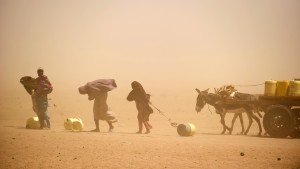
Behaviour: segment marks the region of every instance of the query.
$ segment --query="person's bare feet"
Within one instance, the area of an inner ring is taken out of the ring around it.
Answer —
[[[113,132],[114,128],[114,126],[110,126],[109,128],[109,132]]]
[[[95,129],[90,131],[93,132],[100,132],[100,129],[96,129],[98,128]]]

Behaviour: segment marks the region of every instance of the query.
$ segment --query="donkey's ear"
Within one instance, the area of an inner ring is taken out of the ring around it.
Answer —
[[[202,92],[208,93],[209,89],[209,88],[205,90]]]
[[[197,94],[201,94],[201,91],[200,90],[196,88],[195,90],[199,93]]]

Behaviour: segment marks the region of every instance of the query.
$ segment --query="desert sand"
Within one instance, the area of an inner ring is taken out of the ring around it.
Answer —
[[[300,47],[300,1],[266,0],[262,1],[220,0],[207,1],[201,0],[184,1],[180,0],[165,1],[159,0],[104,1],[62,0],[58,1],[48,0],[0,0],[0,7],[0,94],[0,169],[89,169],[96,168],[115,169],[119,168],[138,169],[183,169],[187,168],[220,169],[258,169],[273,168],[300,169],[300,139],[286,138],[277,139],[267,136],[257,137],[258,125],[254,122],[247,136],[237,134],[242,130],[237,119],[232,135],[221,135],[220,117],[206,106],[198,115],[195,109],[197,93],[194,88],[202,90],[215,88],[225,85],[241,86],[238,91],[262,95],[264,87],[256,84],[263,84],[267,80],[290,80],[300,77]],[[34,116],[30,98],[19,81],[22,76],[37,77],[37,67],[43,67],[55,90],[49,95],[49,114],[52,126],[50,130],[25,129],[26,120]],[[114,132],[108,134],[108,125],[104,122],[100,122],[100,133],[89,132],[94,126],[92,109],[93,103],[78,93],[78,87],[100,78],[116,78],[118,88],[109,94],[108,103],[118,118]],[[131,89],[130,83],[135,80],[140,82],[151,95],[151,102],[163,111],[167,117],[180,124],[191,123],[196,126],[196,134],[191,137],[181,137],[167,119],[156,111],[150,117],[150,123],[154,126],[150,134],[135,134],[138,128],[137,111],[134,104],[125,100]],[[83,119],[84,127],[83,132],[74,132],[64,129],[64,120],[71,117],[77,117]],[[229,126],[233,114],[226,116],[226,122]],[[244,115],[245,128],[248,124],[247,116]]]
[[[34,116],[31,106],[29,97],[25,92],[1,98],[0,140],[0,168],[11,169],[22,168],[26,169],[45,168],[60,168],[67,169],[84,168],[88,169],[93,168],[211,168],[287,168],[292,169],[300,168],[300,143],[299,139],[286,138],[282,139],[271,138],[267,136],[256,137],[258,130],[257,124],[253,123],[251,130],[247,136],[237,134],[241,129],[238,119],[232,135],[221,135],[220,117],[206,108],[198,115],[194,110],[195,98],[182,105],[175,104],[178,108],[172,108],[171,102],[175,103],[176,99],[171,99],[165,96],[161,98],[170,100],[168,104],[161,101],[155,103],[167,116],[177,123],[193,123],[197,129],[195,135],[191,137],[182,137],[177,134],[176,128],[171,126],[168,120],[156,111],[149,117],[153,128],[150,134],[135,134],[137,127],[135,104],[123,101],[125,106],[118,105],[113,100],[118,97],[113,95],[109,100],[118,116],[119,121],[115,125],[114,133],[108,133],[108,127],[105,122],[101,122],[100,133],[88,132],[94,128],[91,111],[92,102],[88,102],[86,97],[80,96],[72,100],[64,98],[65,102],[60,101],[54,93],[49,103],[49,112],[53,128],[46,130],[26,129],[25,126],[27,118]],[[78,117],[82,118],[85,126],[82,132],[74,132],[64,129],[63,120],[68,117]],[[227,115],[226,124],[231,122],[232,115]],[[244,114],[244,122],[248,123]],[[77,104],[72,104],[73,100]]]

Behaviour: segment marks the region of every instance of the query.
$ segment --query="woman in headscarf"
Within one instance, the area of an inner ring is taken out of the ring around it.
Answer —
[[[131,84],[132,90],[129,94],[127,98],[128,101],[135,101],[137,110],[138,110],[138,114],[137,119],[138,117],[138,123],[139,129],[136,133],[141,134],[143,129],[143,123],[146,129],[145,135],[146,134],[150,133],[150,129],[152,129],[152,127],[149,123],[149,117],[152,112],[153,114],[153,110],[150,106],[150,95],[146,93],[144,89],[140,83],[136,81],[133,81]]]
[[[79,93],[82,94],[88,94],[88,99],[90,100],[94,100],[93,111],[94,116],[94,120],[96,127],[96,129],[90,131],[95,132],[100,132],[99,124],[99,120],[103,120],[107,122],[109,126],[109,132],[112,132],[114,128],[113,123],[117,122],[117,119],[113,112],[109,110],[107,103],[108,91],[112,90],[117,87],[115,81],[112,79],[101,79],[90,82],[83,86],[79,88]]]

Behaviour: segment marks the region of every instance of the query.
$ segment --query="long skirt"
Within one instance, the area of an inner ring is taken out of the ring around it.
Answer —
[[[36,109],[37,112],[36,112],[38,116],[40,121],[46,120],[50,118],[49,117],[47,112],[48,104],[48,100],[46,95],[41,95],[43,96],[35,96],[36,107],[37,111]]]
[[[93,113],[94,111],[94,119],[97,120],[103,120],[107,121],[111,123],[117,122],[117,119],[114,112],[110,111],[106,102],[107,98],[107,92],[104,92],[99,95],[95,97],[94,104]]]

